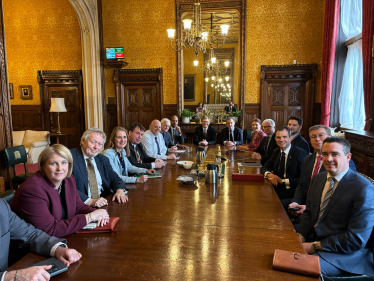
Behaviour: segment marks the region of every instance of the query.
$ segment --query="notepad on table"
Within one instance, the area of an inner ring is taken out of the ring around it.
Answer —
[[[146,173],[139,174],[135,174],[135,177],[139,178],[140,177],[144,175],[147,175],[149,179],[150,178],[160,178],[162,177],[160,172],[158,171],[156,171],[155,174],[144,174]]]

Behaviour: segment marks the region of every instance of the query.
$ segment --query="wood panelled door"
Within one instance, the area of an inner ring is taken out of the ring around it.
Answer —
[[[162,69],[158,69],[115,69],[116,94],[117,104],[118,125],[128,128],[131,123],[138,122],[143,124],[147,129],[152,120],[161,118],[162,90]]]
[[[44,109],[46,129],[52,133],[57,127],[57,114],[55,113],[51,114],[49,111],[51,103],[51,98],[64,98],[67,111],[59,114],[61,132],[66,135],[59,138],[61,143],[70,148],[78,147],[80,144],[80,139],[85,129],[84,126],[83,93],[82,78],[81,70],[77,71],[38,71],[38,80],[40,84],[40,91],[42,94],[42,105]]]
[[[289,116],[294,115],[301,117],[304,123],[301,133],[308,140],[308,128],[313,125],[313,109],[315,90],[315,81],[317,69],[316,63],[310,65],[292,65],[270,66],[261,66],[261,120],[269,118],[273,119],[277,126],[286,126]]]

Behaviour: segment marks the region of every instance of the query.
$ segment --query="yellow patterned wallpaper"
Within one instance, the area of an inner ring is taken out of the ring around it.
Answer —
[[[316,96],[315,101],[320,103],[320,88],[323,34],[324,8],[324,0],[258,0],[254,1],[247,1],[246,44],[246,94],[245,103],[260,103],[260,73],[261,65],[284,64],[292,64],[294,59],[299,63],[318,63],[318,75],[316,81]]]
[[[68,0],[3,0],[4,19],[6,46],[8,69],[9,83],[13,83],[14,93],[14,99],[11,99],[11,105],[36,105],[40,104],[40,98],[39,85],[37,81],[37,70],[71,70],[82,69],[82,60],[80,30],[78,19],[76,14],[72,6]],[[33,100],[20,100],[19,85],[32,85]]]
[[[275,64],[292,64],[294,59],[301,63],[318,63],[319,67],[316,89],[316,101],[320,102],[320,69],[322,57],[322,45],[324,10],[324,0],[259,0],[255,1],[247,1],[246,36],[246,86],[245,91],[246,95],[245,103],[260,103],[260,66]],[[125,59],[129,64],[126,68],[149,68],[162,67],[164,71],[164,104],[177,104],[177,76],[176,53],[171,50],[166,31],[167,28],[175,28],[175,0],[150,0],[146,1],[132,0],[125,1],[117,0],[103,0],[104,46],[125,46]],[[113,70],[106,70],[105,76],[107,97],[115,96],[113,77]]]
[[[169,28],[175,28],[175,4],[174,0],[129,0],[125,1],[121,0],[102,0],[103,14],[104,47],[108,47],[123,46],[125,51],[125,61],[129,63],[126,68],[130,69],[151,68],[163,68],[163,100],[164,104],[177,104],[177,80],[176,53],[171,49],[166,30]],[[113,69],[106,69],[105,72],[106,93],[107,97],[115,97],[115,88],[113,78]]]

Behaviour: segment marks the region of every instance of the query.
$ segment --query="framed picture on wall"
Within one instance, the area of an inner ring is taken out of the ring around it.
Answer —
[[[13,83],[9,83],[9,93],[10,99],[14,99],[14,96]]]
[[[32,93],[32,86],[30,85],[21,85],[19,86],[20,94],[20,98],[23,100],[31,100],[33,98]]]
[[[195,101],[195,74],[187,74],[185,75],[184,76],[184,101]]]

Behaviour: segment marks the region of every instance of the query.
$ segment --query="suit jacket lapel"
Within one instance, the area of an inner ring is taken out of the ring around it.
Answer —
[[[81,149],[82,148],[77,148],[76,152],[78,161],[78,163],[77,163],[83,179],[84,181],[86,191],[88,191],[88,177],[87,168],[85,162],[83,153]]]
[[[342,178],[335,190],[329,201],[327,206],[325,210],[322,218],[323,218],[328,214],[339,199],[346,191],[349,187],[351,184],[354,177],[354,173],[349,170],[346,175]]]
[[[104,183],[104,177],[103,179],[104,173],[104,166],[100,158],[96,156],[94,157],[96,164],[96,165],[102,179],[103,185]]]

